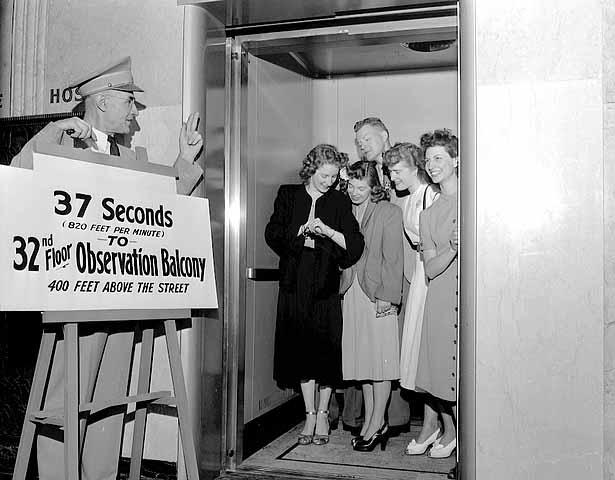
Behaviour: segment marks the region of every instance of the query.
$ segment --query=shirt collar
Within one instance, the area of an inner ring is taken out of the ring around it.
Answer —
[[[110,146],[108,142],[108,135],[105,133],[93,127],[91,128],[96,136],[96,142],[98,149],[96,150],[100,153],[110,154]]]

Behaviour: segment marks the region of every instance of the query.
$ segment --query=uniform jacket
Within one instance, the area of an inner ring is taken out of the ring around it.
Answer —
[[[351,202],[346,195],[336,190],[330,190],[315,201],[315,218],[320,218],[325,224],[344,235],[347,249],[342,248],[328,238],[320,237],[315,238],[316,265],[314,274],[315,294],[318,298],[326,298],[339,292],[341,270],[354,264],[361,256],[364,246],[364,240],[352,211]],[[294,291],[296,284],[296,275],[298,263],[305,243],[305,237],[297,234],[300,228],[308,219],[312,201],[303,184],[280,186],[274,205],[274,211],[265,230],[265,240],[275,253],[279,255],[280,289]]]
[[[32,169],[32,153],[35,143],[37,142],[68,146],[85,149],[88,146],[80,140],[76,140],[65,134],[63,130],[57,126],[52,122],[47,125],[25,144],[20,153],[13,158],[11,162],[11,166],[29,169]],[[198,183],[203,173],[203,171],[199,165],[194,165],[182,160],[178,157],[174,165],[178,172],[177,185],[177,193],[187,195],[191,193]],[[135,151],[121,145],[118,145],[120,157],[128,162],[132,162],[147,161],[147,156],[144,148],[137,146]]]
[[[398,206],[386,201],[375,203],[369,201],[361,223],[361,230],[365,239],[365,249],[359,261],[352,267],[344,272],[340,292],[345,293],[351,285],[355,275],[357,276],[362,289],[373,303],[377,298],[397,305],[401,303],[404,262],[403,239],[402,212]]]

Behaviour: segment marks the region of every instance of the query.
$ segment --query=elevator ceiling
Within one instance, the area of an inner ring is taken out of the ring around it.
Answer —
[[[277,38],[243,42],[246,49],[255,56],[311,78],[327,78],[344,75],[353,75],[386,72],[450,68],[457,68],[457,34],[456,17],[447,18],[418,20],[404,23],[410,27],[399,30],[398,24],[381,24],[375,31],[372,25],[366,31],[359,26],[350,26],[341,28],[334,33],[315,35],[313,31],[305,36]],[[412,44],[414,49],[408,48],[408,44]],[[441,50],[436,48],[449,46]],[[416,51],[422,47],[425,51]]]

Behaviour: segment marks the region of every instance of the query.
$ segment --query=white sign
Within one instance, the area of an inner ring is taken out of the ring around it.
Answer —
[[[75,310],[217,308],[208,200],[174,194],[174,178],[35,153],[33,170],[0,166],[0,310]]]

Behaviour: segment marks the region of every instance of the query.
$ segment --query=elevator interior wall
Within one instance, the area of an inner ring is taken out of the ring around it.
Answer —
[[[264,227],[268,220],[278,186],[283,183],[297,183],[297,154],[309,150],[312,139],[313,114],[311,106],[313,102],[313,88],[310,79],[250,55],[248,73],[247,133],[242,146],[242,163],[248,174],[246,210],[247,265],[263,269],[277,269],[277,258],[264,241]],[[244,423],[282,403],[292,395],[292,391],[280,391],[272,379],[275,317],[276,313],[277,281],[259,281],[258,276],[246,284],[246,320],[244,406]]]

